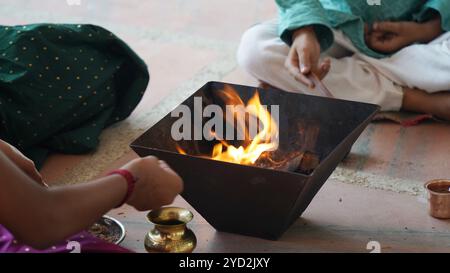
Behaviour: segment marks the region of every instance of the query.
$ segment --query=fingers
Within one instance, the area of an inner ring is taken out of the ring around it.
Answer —
[[[183,181],[180,177],[165,161],[161,160],[159,160],[159,164],[160,168],[164,170],[166,173],[170,175],[170,177],[169,179],[173,182],[174,186],[174,189],[176,192],[178,194],[182,192],[184,187],[183,182]]]
[[[287,66],[289,73],[299,82],[305,85],[310,88],[314,88],[314,83],[305,76],[310,73],[311,69],[311,63],[310,58],[308,52],[303,51],[299,52],[294,46],[290,52],[290,56],[288,57]]]
[[[300,63],[299,56],[296,51],[295,48],[291,48],[290,52],[287,59],[286,58],[285,66],[290,74],[299,82],[309,87],[309,88],[313,88],[314,86],[313,82],[309,80],[306,76],[301,73],[300,68]]]
[[[383,35],[385,34],[381,32],[372,32],[369,37],[368,36],[367,42],[372,49],[378,50],[381,44],[382,45],[384,41]]]
[[[314,73],[321,80],[326,77],[329,72],[331,68],[331,59],[325,59],[320,65],[314,64],[318,62],[313,60],[311,54],[309,54],[308,50],[303,50],[299,51],[291,49],[290,53],[285,65],[291,75],[299,82],[307,86],[308,88],[313,89],[315,88],[315,83],[307,76],[311,73]]]
[[[161,168],[165,171],[173,175],[177,175],[175,171],[164,161],[163,160],[159,160],[158,163],[160,168]]]
[[[177,173],[171,169],[169,165],[164,161],[153,156],[149,156],[132,160],[122,168],[126,169],[132,172],[133,175],[139,179],[134,191],[127,202],[138,210],[145,210],[157,208],[166,205],[171,204],[178,194],[183,191],[183,181]]]
[[[148,157],[144,157],[143,160],[147,161],[147,164],[151,164],[151,165],[155,164],[165,171],[171,174],[176,174],[165,161],[161,160],[158,158],[154,156],[146,156]]]
[[[291,71],[291,75],[299,82],[307,86],[308,88],[312,89],[316,86],[314,84],[308,77],[301,73],[299,69],[294,70],[296,71]]]
[[[384,21],[382,22],[377,22],[373,24],[373,31],[379,32],[383,32],[400,33],[402,28],[402,23],[400,22],[394,22]]]
[[[386,52],[388,49],[389,44],[393,37],[393,36],[388,33],[379,31],[372,31],[370,35],[367,42],[370,47],[375,50],[381,52]]]
[[[373,50],[384,53],[391,53],[396,51],[400,49],[405,46],[406,46],[407,43],[403,42],[403,38],[400,36],[390,33],[373,32],[369,40],[369,45]]]
[[[17,166],[20,169],[26,174],[33,180],[43,185],[43,180],[41,175],[36,168],[36,167],[33,161],[25,157],[22,153],[17,150],[15,152],[10,155],[10,158]]]
[[[161,160],[158,161],[160,167],[166,169],[170,169],[170,168],[165,161]]]
[[[317,73],[316,74],[319,78],[320,80],[324,79],[329,72],[331,68],[331,60],[329,59],[325,59],[321,64],[319,69]]]
[[[175,171],[173,171],[170,167],[165,161],[161,160],[159,160],[158,163],[160,168],[171,174],[175,174],[176,175]]]
[[[21,152],[15,147],[4,141],[0,140],[0,148],[5,154],[13,163],[33,180],[45,186],[46,184],[44,183],[41,175],[36,168],[34,162],[28,158]]]
[[[28,164],[27,165],[24,169],[25,173],[29,176],[35,181],[43,185],[45,184],[41,175],[37,170],[33,162],[32,162]]]
[[[386,53],[391,53],[396,51],[409,44],[408,39],[408,29],[411,30],[412,28],[408,26],[413,26],[415,25],[408,22],[394,22],[384,21],[382,22],[375,22],[372,27],[372,30],[368,35],[365,29],[365,35],[366,43],[373,49],[379,52]]]
[[[308,50],[309,49],[303,48],[302,50],[298,51],[297,52],[297,53],[299,57],[300,72],[304,75],[308,75],[312,70],[312,65],[311,56]]]

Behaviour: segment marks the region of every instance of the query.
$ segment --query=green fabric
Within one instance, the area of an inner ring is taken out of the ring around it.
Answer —
[[[282,40],[290,45],[292,42],[292,31],[304,26],[313,25],[314,27],[323,51],[329,48],[333,42],[333,36],[331,28],[340,29],[348,36],[356,47],[364,54],[377,58],[381,58],[386,56],[370,49],[366,44],[364,40],[364,23],[366,22],[370,24],[376,21],[409,21],[414,20],[420,22],[430,19],[431,11],[438,11],[442,18],[442,28],[446,31],[450,31],[450,0],[381,0],[381,6],[369,5],[366,0],[276,0],[279,10],[279,33]]]
[[[91,25],[70,25],[36,24],[23,26],[0,26],[0,138],[16,146],[40,166],[50,152],[78,154],[87,152],[96,148],[101,131],[106,127],[129,116],[142,97],[149,80],[148,70],[144,62],[122,41],[110,32],[100,27]]]

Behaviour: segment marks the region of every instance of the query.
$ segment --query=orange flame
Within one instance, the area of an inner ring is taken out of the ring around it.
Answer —
[[[219,94],[226,104],[236,106],[240,105],[245,106],[245,113],[238,111],[233,112],[234,121],[225,120],[235,125],[234,120],[245,135],[245,145],[236,147],[222,140],[214,146],[210,158],[215,160],[245,165],[253,165],[264,153],[273,151],[278,149],[278,125],[266,107],[262,105],[260,99],[258,91],[257,90],[246,106],[234,89],[227,85]],[[253,117],[261,125],[255,136],[251,138],[249,127],[242,115],[248,114]],[[178,150],[182,155],[187,153],[177,145]]]

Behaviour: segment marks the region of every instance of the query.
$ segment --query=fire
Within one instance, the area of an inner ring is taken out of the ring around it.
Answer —
[[[242,146],[236,147],[223,140],[214,146],[210,158],[214,160],[246,165],[253,165],[256,161],[267,153],[277,150],[279,144],[278,125],[266,106],[262,105],[258,91],[256,90],[252,98],[245,104],[234,89],[229,86],[225,86],[224,90],[220,91],[219,95],[227,105],[240,106],[245,109],[245,112],[237,111],[233,112],[233,120],[227,120],[230,116],[226,116],[225,121],[234,124],[245,136]],[[256,131],[251,131],[249,127],[250,119],[256,120],[258,125]],[[187,153],[178,146],[176,147],[182,155]],[[248,115],[248,119],[241,115]]]

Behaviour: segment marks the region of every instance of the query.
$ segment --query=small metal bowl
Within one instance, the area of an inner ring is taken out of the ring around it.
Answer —
[[[429,214],[433,217],[440,219],[450,219],[450,180],[442,179],[433,180],[426,183],[425,187],[428,192]]]
[[[114,218],[106,215],[105,215],[95,223],[88,231],[90,233],[94,236],[98,238],[117,245],[121,243],[124,239],[126,235],[125,229],[121,222]]]
[[[149,221],[154,224],[153,229],[149,231],[145,237],[144,245],[147,251],[151,253],[191,253],[195,248],[197,244],[197,240],[195,235],[192,230],[187,227],[187,225],[193,218],[193,213],[186,209],[175,207],[164,207],[162,208],[150,211],[147,215]]]

